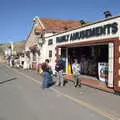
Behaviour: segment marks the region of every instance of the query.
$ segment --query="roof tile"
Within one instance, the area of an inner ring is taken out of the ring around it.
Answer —
[[[40,18],[40,19],[45,27],[47,31],[48,30],[55,30],[62,31],[66,29],[75,28],[82,26],[81,25],[80,21],[66,20],[62,20],[52,19],[44,18]]]

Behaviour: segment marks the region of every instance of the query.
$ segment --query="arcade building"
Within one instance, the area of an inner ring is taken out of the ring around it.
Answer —
[[[120,92],[120,16],[116,16],[114,17],[106,18],[106,19],[91,23],[86,24],[74,29],[69,30],[46,37],[45,38],[45,43],[42,47],[46,48],[43,53],[42,48],[41,49],[41,53],[44,54],[45,58],[44,59],[48,58],[50,59],[53,70],[54,72],[55,65],[55,61],[58,55],[61,55],[65,63],[66,68],[64,69],[65,74],[72,74],[71,66],[73,62],[74,58],[77,58],[80,63],[81,63],[82,67],[81,71],[81,75],[91,76],[97,78],[98,81],[105,83],[107,87],[112,89],[116,92]]]

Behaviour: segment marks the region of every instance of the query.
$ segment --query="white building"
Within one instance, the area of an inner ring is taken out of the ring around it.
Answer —
[[[31,31],[28,36],[26,41],[25,48],[25,53],[26,53],[25,55],[29,56],[30,60],[30,64],[31,68],[37,68],[35,67],[39,65],[37,64],[44,62],[44,61],[47,57],[46,52],[47,48],[48,50],[47,45],[48,47],[47,42],[45,39],[45,38],[54,34],[59,33],[67,29],[74,28],[76,28],[80,26],[81,25],[80,21],[65,20],[61,20],[53,19],[43,18],[35,17],[33,20],[33,25]]]
[[[29,51],[32,68],[33,66],[34,68],[33,63],[37,64],[45,61],[45,59],[50,59],[50,63],[52,67],[52,68],[54,72],[55,65],[55,61],[58,55],[61,55],[65,60],[65,64],[66,66],[65,73],[69,75],[68,66],[72,64],[74,58],[76,58],[81,61],[82,61],[83,65],[83,69],[82,74],[90,76],[98,77],[98,80],[102,81],[106,83],[108,87],[112,88],[115,91],[120,92],[120,38],[120,16],[116,16],[114,17],[106,18],[106,19],[82,25],[78,21],[72,23],[69,21],[66,22],[64,20],[44,19],[36,17],[34,20],[33,27],[27,39],[25,50]],[[106,68],[103,69],[103,67],[100,68],[100,64],[105,66],[106,64]],[[100,77],[104,77],[105,81],[100,79]],[[64,26],[61,22],[65,23]],[[69,24],[69,27],[65,27]],[[71,29],[68,28],[73,28]]]
[[[48,58],[51,60],[51,64],[54,71],[56,56],[59,54],[63,57],[65,58],[66,66],[66,71],[64,72],[68,73],[67,69],[68,65],[68,63],[72,64],[73,59],[76,58],[81,60],[86,61],[85,66],[90,66],[87,68],[83,68],[87,70],[87,72],[83,71],[85,72],[83,74],[87,75],[98,76],[98,64],[100,63],[107,64],[108,66],[107,71],[101,69],[100,72],[101,75],[105,75],[104,72],[108,72],[108,75],[106,79],[107,79],[107,86],[114,89],[114,91],[120,91],[120,16],[116,16],[116,17],[107,18],[103,20],[88,24],[82,26],[75,29],[65,31],[61,33],[52,35],[52,36],[45,37],[45,43],[42,48],[41,51],[41,56],[44,56],[44,59]],[[92,66],[96,64],[97,69],[96,67],[95,70]],[[90,68],[94,69],[90,74]]]

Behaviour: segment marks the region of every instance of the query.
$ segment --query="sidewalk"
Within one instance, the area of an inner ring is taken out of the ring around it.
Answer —
[[[107,87],[105,83],[101,81],[100,82],[97,78],[83,75],[81,75],[81,84],[82,84],[86,86],[101,90],[109,93],[113,93],[114,94],[115,93],[113,89]],[[64,74],[64,78],[68,81],[74,82],[73,77],[74,76],[70,75],[66,74],[65,76]],[[32,76],[33,73],[34,77],[38,77],[39,76],[40,77],[41,76],[40,73],[39,73],[34,70],[29,70],[31,71],[28,70]],[[38,76],[34,75],[37,74],[38,74]]]
[[[114,93],[114,90],[110,88],[107,87],[105,83],[100,81],[96,78],[88,76],[82,75],[81,76],[81,84],[91,87],[102,90],[106,92]],[[71,75],[64,75],[64,78],[67,80],[74,81],[73,78],[73,76]]]
[[[113,89],[107,87],[105,83],[98,80],[97,78],[83,75],[81,75],[81,84],[85,85],[86,86],[101,90],[109,93],[113,93],[114,94],[115,93]],[[35,77],[37,77],[37,79],[40,79],[40,75],[41,77],[40,73],[35,70],[24,70],[22,70],[27,72],[28,71],[28,73],[29,73]],[[67,81],[69,81],[74,82],[73,77],[72,75],[65,74],[64,77]],[[38,76],[35,75],[38,74]]]

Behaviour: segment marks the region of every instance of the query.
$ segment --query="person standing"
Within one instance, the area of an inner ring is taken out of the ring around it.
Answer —
[[[63,71],[65,66],[63,61],[60,57],[60,55],[56,62],[55,69],[57,73],[57,75],[56,86],[63,86],[64,84]]]
[[[72,68],[74,80],[75,82],[74,87],[78,87],[76,86],[81,87],[80,74],[81,66],[78,62],[77,59],[74,59],[74,63],[72,64]]]
[[[14,56],[11,56],[10,59],[10,67],[13,67],[14,65]]]
[[[20,57],[20,65],[23,69],[24,65],[24,62],[25,58],[24,60],[24,55],[23,53]]]

